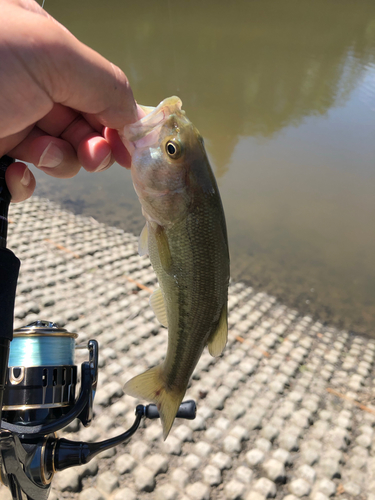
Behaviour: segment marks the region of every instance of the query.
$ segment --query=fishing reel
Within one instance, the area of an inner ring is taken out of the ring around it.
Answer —
[[[37,321],[13,332],[13,314],[17,280],[20,263],[16,256],[6,248],[8,206],[10,202],[10,195],[5,182],[5,171],[13,159],[3,156],[0,160],[0,480],[10,489],[13,500],[47,500],[49,494],[54,473],[70,467],[85,464],[98,454],[127,440],[136,432],[143,418],[160,418],[156,405],[138,405],[135,410],[135,421],[127,431],[113,438],[95,443],[78,442],[58,438],[56,433],[77,418],[85,426],[90,425],[93,417],[93,405],[98,379],[98,342],[90,339],[84,348],[88,350],[88,360],[81,364],[80,377],[75,362],[75,349],[83,347],[75,344],[77,334],[69,332],[50,321]],[[177,417],[188,419],[195,419],[196,410],[195,401],[186,401],[180,405]]]
[[[77,367],[74,362],[76,333],[71,333],[51,322],[39,320],[15,331],[10,347],[7,376],[3,396],[2,416],[0,436],[0,478],[11,490],[14,498],[23,498],[17,490],[21,489],[31,499],[47,499],[54,472],[73,465],[67,461],[67,455],[73,450],[66,443],[60,448],[60,442],[54,434],[77,418],[86,426],[90,425],[93,414],[93,404],[98,378],[98,343],[94,339],[87,342],[88,360],[81,365],[80,392],[76,398],[78,379]]]

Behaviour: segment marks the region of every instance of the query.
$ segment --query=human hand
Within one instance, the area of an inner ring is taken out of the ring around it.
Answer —
[[[115,131],[137,120],[138,112],[128,80],[122,71],[97,53],[77,40],[72,34],[50,16],[33,0],[0,0],[0,157],[5,154],[17,159],[32,163],[46,173],[55,177],[66,178],[75,176],[82,166],[89,172],[105,170],[115,161],[126,167],[130,167],[130,157]],[[6,181],[12,196],[12,201],[18,202],[29,198],[35,189],[35,177],[23,162],[15,162],[7,168]]]

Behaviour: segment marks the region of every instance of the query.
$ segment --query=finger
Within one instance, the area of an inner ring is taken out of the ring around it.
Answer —
[[[21,162],[15,162],[10,165],[7,169],[5,176],[6,181],[7,185],[12,197],[11,201],[16,203],[23,201],[27,199],[31,196],[34,191],[36,184],[34,176],[27,166]]]
[[[49,135],[58,136],[68,133],[70,126],[77,126],[76,122],[81,119],[83,124],[84,123],[90,133],[95,131],[101,134],[103,129],[103,125],[98,120],[95,116],[87,114],[82,115],[72,109],[60,104],[54,104],[50,112],[36,123],[38,127]]]
[[[17,146],[10,151],[9,155],[16,158],[33,164],[46,173],[54,177],[69,178],[77,174],[80,169],[80,164],[78,160],[76,152],[70,143],[59,138],[42,135],[44,133],[35,127],[24,140]]]
[[[114,160],[110,146],[104,137],[92,133],[91,135],[82,140],[77,149],[78,158],[83,167],[90,172],[97,172],[105,170],[113,164]]]
[[[115,161],[124,167],[130,169],[131,167],[131,156],[121,140],[117,131],[113,129],[106,127],[103,132],[104,136],[110,145]],[[136,112],[138,121],[146,115],[145,111],[137,104]]]
[[[131,166],[131,157],[129,153],[122,142],[117,131],[109,128],[104,128],[104,137],[108,142],[111,148],[113,156],[116,162],[122,166],[129,169]]]
[[[70,108],[67,107],[60,104],[54,104],[52,109],[42,119],[38,120],[36,124],[39,129],[43,130],[46,134],[58,137],[76,120],[79,115],[79,113]]]

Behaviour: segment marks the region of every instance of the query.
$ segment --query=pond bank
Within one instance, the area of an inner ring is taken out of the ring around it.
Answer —
[[[270,497],[291,500],[306,496],[314,500],[325,500],[329,497],[375,500],[375,444],[374,440],[375,410],[371,405],[374,395],[374,369],[375,341],[322,325],[277,302],[275,298],[238,283],[231,283],[229,296],[230,326],[228,345],[222,357],[215,359],[203,353],[185,399],[194,398],[198,404],[197,419],[190,422],[177,420],[166,443],[162,442],[160,422],[150,420],[128,443],[80,468],[69,469],[57,474],[51,499],[70,498],[82,500],[159,499],[192,500],[225,499],[263,500]],[[86,430],[74,422],[63,434],[71,439],[96,441],[121,432],[133,422],[136,400],[122,394],[122,386],[129,378],[162,360],[166,351],[166,331],[156,321],[148,303],[150,292],[156,285],[155,276],[147,258],[137,256],[137,237],[87,217],[77,216],[44,199],[35,197],[28,201],[11,207],[8,245],[22,261],[15,311],[15,328],[39,319],[51,320],[79,334],[78,343],[95,337],[100,343],[100,369],[93,424]],[[76,362],[81,364],[83,354],[77,350]],[[7,500],[4,488],[0,488],[1,499]]]

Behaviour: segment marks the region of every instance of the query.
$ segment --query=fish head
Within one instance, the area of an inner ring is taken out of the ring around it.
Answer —
[[[206,158],[203,141],[198,131],[185,115],[181,107],[182,103],[179,98],[173,97],[164,100],[157,108],[145,108],[146,116],[138,122],[127,127],[122,137],[132,156],[132,163],[131,170],[134,187],[142,205],[143,213],[148,221],[155,222],[164,227],[170,226],[185,217],[189,210],[192,202],[193,192],[191,188],[191,167],[201,158]]]

